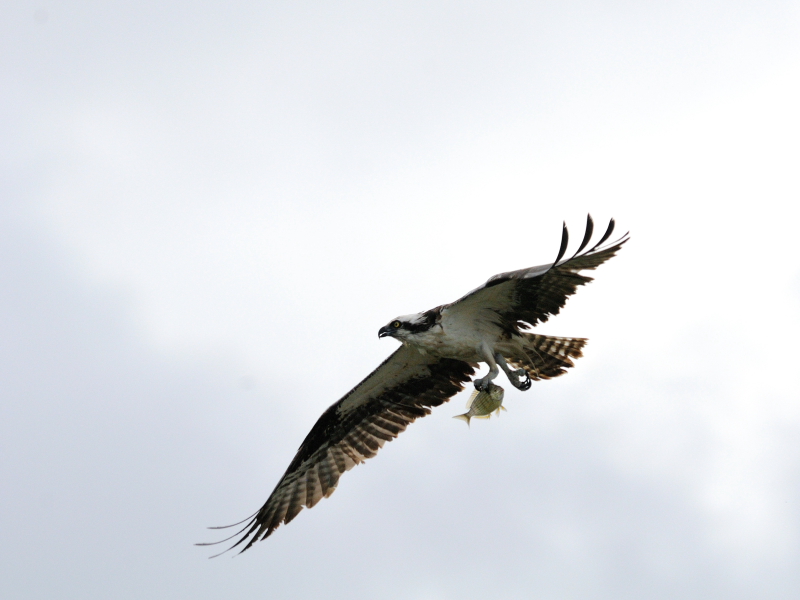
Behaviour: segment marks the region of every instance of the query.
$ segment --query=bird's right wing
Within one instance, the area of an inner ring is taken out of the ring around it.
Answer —
[[[440,405],[462,390],[473,374],[477,365],[453,359],[437,359],[403,345],[351,391],[325,411],[305,438],[285,473],[266,502],[236,535],[242,536],[231,548],[244,544],[242,552],[256,542],[267,537],[282,523],[288,523],[305,507],[311,508],[322,498],[332,494],[344,472],[376,454],[385,442],[394,439],[413,421],[430,413],[430,408]]]

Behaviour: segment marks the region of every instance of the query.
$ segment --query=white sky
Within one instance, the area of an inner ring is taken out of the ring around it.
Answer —
[[[413,3],[0,2],[0,411],[1,596],[12,598],[217,598],[221,597],[445,599],[498,598],[787,598],[800,595],[800,379],[795,341],[800,333],[800,258],[796,237],[800,195],[800,5],[795,2],[425,2]],[[203,527],[237,521],[260,507],[318,415],[374,368],[395,346],[376,333],[391,318],[451,301],[496,273],[554,259],[563,219],[578,240],[588,211],[601,228],[611,216],[633,239],[542,331],[591,338],[586,355],[569,375],[520,393],[507,387],[506,414],[468,429],[455,420],[469,392],[414,425],[375,458],[344,476],[337,493],[237,559],[212,560],[192,542],[216,539]]]

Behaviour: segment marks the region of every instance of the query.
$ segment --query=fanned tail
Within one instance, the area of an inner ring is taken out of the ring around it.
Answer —
[[[588,340],[584,338],[570,338],[550,336],[521,332],[519,340],[522,352],[518,346],[514,352],[505,356],[515,368],[524,368],[532,380],[550,379],[564,374],[567,369],[574,366],[573,360],[582,357],[582,349]]]

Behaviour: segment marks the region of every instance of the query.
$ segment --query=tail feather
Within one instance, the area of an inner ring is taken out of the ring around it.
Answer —
[[[524,332],[520,334],[522,352],[517,351],[511,356],[506,356],[507,360],[516,368],[524,368],[532,380],[550,379],[564,374],[566,369],[574,366],[573,360],[582,357],[582,349],[588,340],[584,338],[570,338],[547,336]]]

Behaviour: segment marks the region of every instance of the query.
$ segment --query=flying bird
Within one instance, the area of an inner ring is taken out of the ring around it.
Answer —
[[[472,381],[476,390],[488,390],[501,369],[514,387],[523,391],[530,388],[532,380],[549,379],[563,374],[581,354],[587,339],[545,336],[527,331],[560,312],[569,296],[593,278],[580,272],[594,269],[615,255],[629,238],[627,234],[603,246],[613,233],[615,223],[612,218],[602,238],[587,250],[593,233],[593,220],[588,216],[583,240],[574,255],[564,260],[568,244],[568,228],[563,224],[560,249],[553,263],[495,275],[460,299],[422,312],[395,318],[379,330],[379,337],[393,337],[402,345],[360,383],[323,413],[301,444],[292,462],[263,506],[252,516],[232,526],[246,524],[235,534],[212,545],[241,536],[229,550],[243,545],[241,552],[271,535],[280,525],[292,521],[304,507],[310,508],[335,491],[341,474],[376,454],[384,443],[397,437],[408,425],[450,399],[469,382],[481,362],[488,363],[489,373]]]

